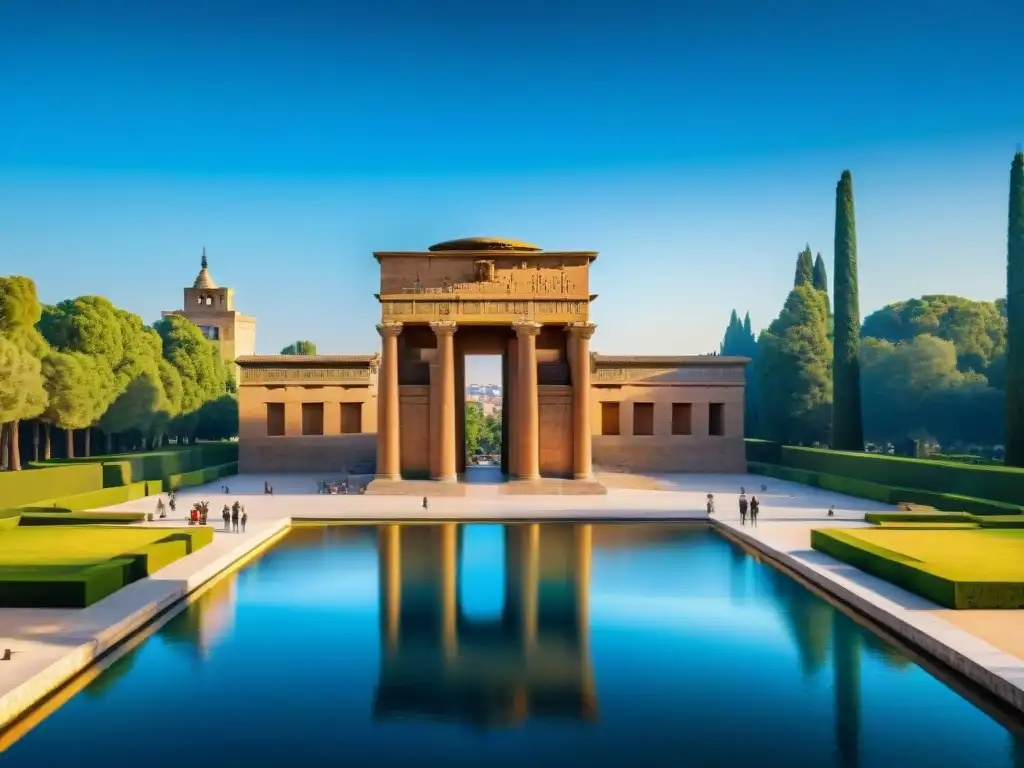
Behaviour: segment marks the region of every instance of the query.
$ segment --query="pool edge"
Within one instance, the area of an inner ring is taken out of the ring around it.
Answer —
[[[711,520],[712,527],[726,538],[754,549],[812,584],[830,596],[871,620],[913,648],[920,649],[1010,707],[1018,714],[1024,713],[1024,662],[991,646],[982,640],[936,616],[891,605],[886,598],[854,584],[850,586],[841,583],[833,575],[723,521]],[[1013,678],[1008,677],[1004,672],[1013,672]]]

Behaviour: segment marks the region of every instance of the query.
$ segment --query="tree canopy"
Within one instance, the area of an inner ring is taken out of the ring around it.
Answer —
[[[793,288],[780,314],[760,336],[757,371],[757,384],[761,400],[761,426],[766,438],[791,444],[809,444],[827,441],[831,416],[832,388],[830,369],[832,350],[828,335],[828,320],[824,295],[809,283]]]
[[[306,340],[300,340],[292,343],[281,350],[281,355],[317,355],[317,349],[314,342]]]
[[[813,256],[809,244],[798,254],[794,280],[794,287],[813,284],[814,271]]]

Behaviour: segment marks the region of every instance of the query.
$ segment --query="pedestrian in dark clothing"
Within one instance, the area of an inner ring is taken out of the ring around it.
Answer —
[[[424,496],[422,500],[422,508],[425,510],[429,509],[428,508],[428,500],[426,496]]]
[[[234,532],[239,532],[239,511],[237,508],[231,511],[231,518],[232,528]]]
[[[231,512],[229,506],[225,504],[222,511],[222,517],[224,524],[224,530],[227,531],[229,530]]]
[[[750,509],[751,523],[756,526],[757,522],[757,518],[759,511],[760,502],[755,498],[757,497],[752,497],[750,503]]]
[[[741,524],[745,524],[748,508],[748,502],[745,495],[741,495],[739,499],[739,508],[741,519]]]
[[[247,520],[247,513],[243,506],[241,509],[241,515],[240,519],[241,527],[241,532],[244,533],[245,531]]]

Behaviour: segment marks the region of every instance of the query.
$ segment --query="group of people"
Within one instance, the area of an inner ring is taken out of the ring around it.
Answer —
[[[318,482],[318,494],[339,495],[337,494],[348,495],[352,493],[365,494],[365,486],[359,486],[348,481],[336,482],[324,480]]]
[[[224,530],[244,533],[248,518],[244,506],[237,500],[231,505],[224,504],[222,515],[224,523]],[[209,509],[210,505],[208,501],[197,501],[193,505],[188,516],[188,525],[206,525],[208,521]],[[168,495],[169,499],[166,505],[162,497],[158,498],[156,507],[158,518],[163,519],[167,518],[167,509],[174,513],[176,505],[176,493],[172,490]],[[221,489],[227,489],[226,485]]]
[[[225,531],[241,532],[244,533],[248,517],[244,507],[237,499],[230,507],[225,503],[222,512],[222,516]]]
[[[741,486],[738,503],[741,520],[741,524],[745,525],[749,513],[752,525],[756,525],[758,516],[760,509],[760,501],[753,494],[748,502],[744,487]],[[708,493],[706,507],[709,516],[715,514],[715,500],[713,494]],[[762,494],[767,492],[767,486],[762,484],[761,489]]]

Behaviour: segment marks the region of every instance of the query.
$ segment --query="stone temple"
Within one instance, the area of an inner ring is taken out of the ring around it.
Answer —
[[[439,485],[456,484],[466,469],[465,432],[465,355],[500,355],[502,360],[503,414],[501,469],[507,477],[527,484],[558,477],[581,492],[595,492],[594,468],[637,473],[744,472],[744,358],[715,356],[604,356],[591,351],[597,328],[590,320],[591,305],[599,296],[591,291],[590,268],[598,253],[590,251],[546,251],[524,242],[489,238],[471,238],[440,243],[420,252],[374,252],[380,267],[380,351],[365,355],[239,356],[240,471],[244,473],[314,472],[332,476],[342,473],[375,475],[370,491],[388,492],[411,480],[433,480]]]

